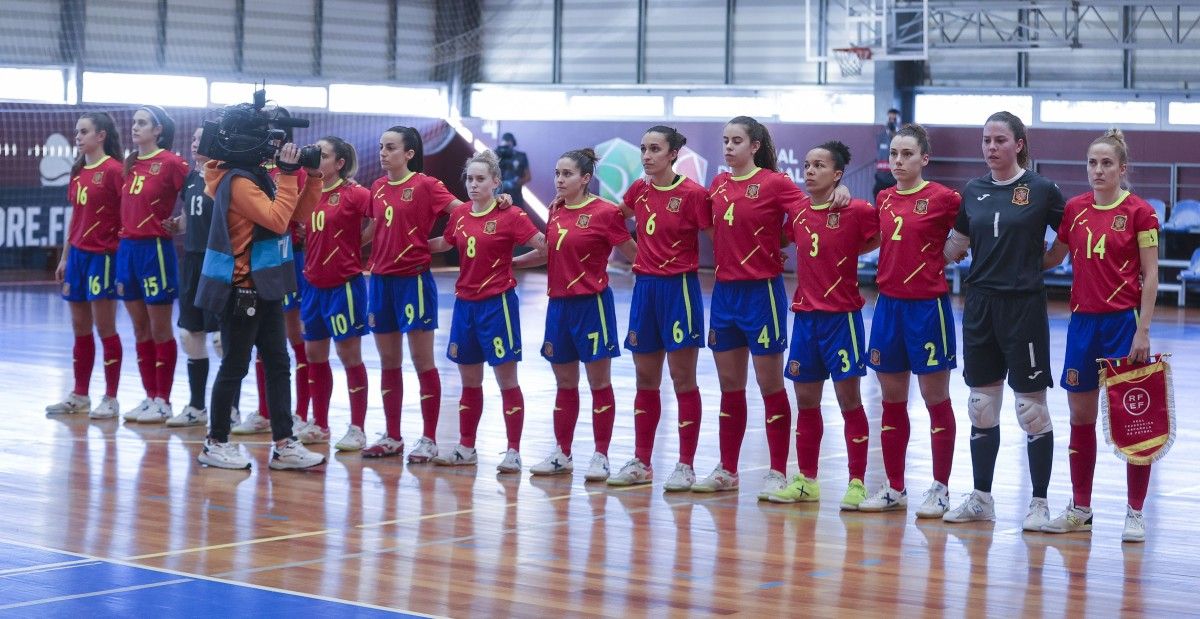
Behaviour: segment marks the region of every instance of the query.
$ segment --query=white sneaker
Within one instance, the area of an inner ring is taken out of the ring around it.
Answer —
[[[119,413],[119,403],[115,397],[104,396],[100,403],[88,414],[89,418],[98,420],[103,419],[111,419],[117,417]]]
[[[249,469],[251,465],[250,461],[243,455],[237,445],[227,442],[222,443],[216,442],[211,439],[206,439],[201,452],[197,457],[200,463],[213,467],[228,469]]]
[[[129,422],[137,422],[142,414],[149,411],[155,407],[155,403],[153,398],[146,398],[137,406],[125,412],[123,416],[123,420]]]
[[[1086,508],[1076,507],[1072,499],[1068,502],[1067,506],[1061,514],[1042,526],[1041,531],[1048,533],[1065,533],[1092,530],[1092,511],[1090,507]]]
[[[1048,505],[1048,500],[1044,498],[1033,497],[1029,505],[1028,511],[1023,523],[1023,530],[1031,532],[1042,532],[1044,526],[1046,526],[1050,521]]]
[[[858,510],[864,512],[879,512],[905,510],[907,506],[907,494],[906,490],[898,491],[890,487],[890,483],[886,481],[877,492],[863,501],[858,506]]]
[[[652,469],[644,464],[641,460],[635,457],[622,466],[618,473],[607,480],[608,485],[617,487],[648,484],[652,483],[653,475]]]
[[[917,518],[940,518],[946,513],[949,508],[949,499],[948,488],[942,483],[935,481],[931,486],[924,494],[924,500],[921,505],[916,511]]]
[[[426,463],[436,456],[438,452],[435,440],[422,436],[414,446],[407,459],[408,463]]]
[[[137,421],[140,423],[163,423],[173,416],[172,406],[159,397],[153,399],[153,407],[138,416]]]
[[[292,432],[293,436],[298,436],[311,422],[301,419],[298,415],[292,414]]]
[[[354,425],[350,425],[346,433],[334,446],[337,451],[361,451],[366,445],[366,438],[363,429]]]
[[[563,453],[560,447],[556,446],[553,452],[541,462],[531,467],[530,472],[534,475],[549,475],[568,474],[573,471],[573,458]]]
[[[690,491],[696,482],[695,474],[692,466],[679,462],[664,484],[664,491],[669,492],[679,492]]]
[[[1144,542],[1146,529],[1143,512],[1139,510],[1135,510],[1131,507],[1127,505],[1127,512],[1122,537],[1122,542]]]
[[[994,501],[990,494],[975,490],[956,508],[946,512],[943,516],[943,521],[954,523],[995,520]]]
[[[771,494],[781,491],[788,484],[787,479],[782,472],[771,469],[763,476],[763,485],[757,497],[759,501],[768,501]]]
[[[323,464],[326,456],[308,451],[297,439],[287,439],[286,443],[281,447],[273,442],[272,446],[269,467],[276,470],[303,469],[314,467]]]
[[[440,466],[470,466],[477,465],[478,461],[477,450],[474,448],[469,448],[459,444],[445,454],[440,453],[432,459],[433,463]]]
[[[501,473],[518,473],[523,469],[520,455],[518,451],[514,449],[508,449],[505,454],[501,463],[497,466],[497,470]]]
[[[231,412],[230,419],[231,427],[241,424],[242,420],[240,411],[236,407],[232,407]]]
[[[68,414],[89,413],[91,406],[91,402],[90,397],[81,395],[72,392],[67,394],[63,401],[55,403],[45,407],[45,411],[47,415],[57,415]]]
[[[739,485],[739,480],[737,475],[729,472],[719,465],[707,476],[707,477],[693,484],[690,489],[694,492],[711,493],[721,491],[726,491],[737,490]]]
[[[596,452],[591,458],[588,469],[584,477],[586,481],[606,481],[610,476],[610,467],[607,455]]]
[[[206,409],[202,408],[198,409],[189,405],[184,408],[182,412],[170,418],[166,422],[166,426],[171,427],[177,427],[200,426],[207,425],[208,421],[208,414]]]
[[[331,438],[331,434],[329,430],[323,429],[315,423],[308,425],[295,435],[297,439],[303,444],[325,444],[329,442]]]
[[[246,435],[251,434],[266,433],[271,431],[270,421],[256,411],[248,414],[242,422],[235,425],[231,428],[231,433],[237,435]]]

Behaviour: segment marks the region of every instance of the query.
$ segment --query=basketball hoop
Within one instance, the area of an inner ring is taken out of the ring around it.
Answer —
[[[832,50],[840,68],[842,77],[859,76],[861,74],[864,61],[869,61],[872,57],[872,49],[868,47],[850,46],[852,47],[838,48]]]

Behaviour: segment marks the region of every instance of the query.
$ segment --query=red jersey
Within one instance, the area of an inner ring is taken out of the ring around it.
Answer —
[[[1111,205],[1095,205],[1093,193],[1089,192],[1075,197],[1067,202],[1062,222],[1058,231],[1058,240],[1069,247],[1073,269],[1073,283],[1071,293],[1072,312],[1106,313],[1138,308],[1141,294],[1139,249],[1158,246],[1159,221],[1153,207],[1134,194],[1124,192],[1118,201]]]
[[[785,174],[762,169],[757,169],[743,177],[734,177],[728,172],[719,173],[712,182],[710,189],[714,244],[715,273],[718,281],[739,281],[768,279],[780,275],[783,269],[782,238],[781,229],[789,212],[798,212],[810,204],[808,197]]]
[[[936,299],[946,294],[949,290],[945,274],[944,244],[957,217],[961,202],[961,194],[935,182],[925,181],[913,190],[901,191],[893,186],[878,193],[878,215],[881,244],[877,278],[879,292],[894,298],[909,299]]]
[[[375,274],[408,276],[418,274],[430,268],[431,258],[427,239],[436,220],[456,198],[441,181],[418,172],[413,172],[399,181],[389,181],[385,176],[374,182],[371,188],[371,213],[376,225],[369,270]]]
[[[81,250],[97,253],[114,253],[118,243],[118,233],[121,223],[120,210],[123,176],[123,164],[118,160],[106,155],[94,164],[84,166],[70,181],[68,195],[72,208],[68,240],[70,245]]]
[[[632,266],[634,273],[667,276],[696,271],[699,265],[698,231],[712,227],[711,201],[705,188],[682,175],[671,186],[659,187],[644,179],[635,180],[625,194],[623,200],[625,206],[634,211],[638,241],[637,263]]]
[[[792,304],[792,311],[852,312],[862,308],[865,302],[858,289],[858,257],[864,244],[879,233],[878,213],[867,201],[854,199],[842,210],[830,210],[830,203],[802,207],[791,214],[785,233],[797,246],[797,285]]]
[[[293,221],[289,223],[289,229],[294,247],[303,248],[305,244],[306,233],[305,224],[301,222]],[[277,165],[272,163],[264,166],[266,168],[271,179],[275,181],[282,172]],[[307,169],[301,168],[295,173],[299,187],[304,187],[307,179]]]
[[[363,221],[369,216],[370,192],[360,185],[342,180],[332,188],[322,190],[321,198],[310,216],[307,230],[304,275],[311,285],[321,288],[329,288],[341,285],[351,278],[362,273],[361,246]]]
[[[137,156],[129,172],[125,177],[121,192],[121,225],[120,238],[141,239],[161,238],[169,239],[173,236],[164,229],[161,222],[171,216],[189,170],[187,163],[172,151],[160,149],[148,155]]]
[[[527,242],[539,232],[521,208],[498,209],[495,199],[487,210],[478,213],[473,211],[473,206],[470,202],[459,206],[452,211],[443,238],[457,248],[461,262],[460,272],[456,285],[455,293],[458,298],[474,301],[496,296],[517,286],[512,267],[513,248]]]
[[[625,224],[625,218],[617,206],[596,196],[589,196],[583,203],[554,208],[547,223],[548,273],[548,294],[552,299],[600,293],[608,286],[608,279],[606,270],[611,250],[631,238]]]

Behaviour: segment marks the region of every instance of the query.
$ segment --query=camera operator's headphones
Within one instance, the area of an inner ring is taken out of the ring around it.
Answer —
[[[145,111],[151,115],[155,122],[162,130],[156,141],[156,145],[160,148],[169,149],[173,147],[174,134],[175,130],[175,122],[166,112],[163,108],[155,105],[144,105],[138,108]]]

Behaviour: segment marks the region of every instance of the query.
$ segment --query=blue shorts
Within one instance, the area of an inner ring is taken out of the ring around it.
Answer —
[[[116,292],[121,299],[128,301],[140,300],[152,305],[173,303],[178,296],[179,284],[176,251],[168,239],[153,238],[155,239],[120,239],[116,256]]]
[[[311,287],[303,273],[305,262],[305,253],[303,249],[294,249],[294,265],[296,273],[297,288],[296,292],[285,295],[282,304],[282,308],[284,312],[289,312],[301,309],[301,301]]]
[[[816,311],[802,311],[795,314],[790,350],[784,374],[787,378],[796,382],[819,382],[831,377],[836,382],[852,377],[861,377],[866,375],[863,319],[861,311],[835,313]]]
[[[1060,386],[1070,392],[1086,392],[1098,389],[1100,368],[1095,359],[1124,357],[1129,354],[1138,324],[1137,311],[1131,310],[1099,314],[1073,313],[1068,324],[1063,374],[1060,379]]]
[[[378,333],[407,332],[415,330],[435,330],[438,325],[437,289],[432,273],[428,270],[417,275],[408,276],[372,275],[369,283],[368,324],[372,332]]]
[[[542,356],[552,363],[566,363],[580,361],[587,363],[604,358],[614,358],[620,356],[620,348],[617,342],[617,329],[612,289],[607,288],[599,294],[564,298],[550,298],[547,308],[544,342],[542,346]]]
[[[787,348],[787,332],[784,313],[789,306],[782,276],[767,280],[717,282],[714,287],[711,304],[711,318],[707,344],[715,353],[748,346],[752,355],[767,355],[779,353]]]
[[[337,342],[352,337],[362,337],[367,333],[365,300],[367,296],[366,283],[362,275],[357,275],[339,287],[323,288],[308,286],[301,300],[299,311],[302,325],[302,336],[305,341],[318,341],[331,338]]]
[[[61,293],[63,299],[70,302],[88,302],[97,300],[117,298],[114,274],[114,256],[110,254],[94,253],[69,246],[67,252],[67,259]]]
[[[519,315],[519,302],[515,290],[511,289],[501,294],[476,301],[455,299],[447,356],[453,362],[466,365],[479,364],[486,361],[491,367],[522,359],[521,329]]]
[[[919,300],[900,299],[879,294],[873,314],[868,359],[868,365],[877,372],[894,373],[910,371],[919,375],[957,368],[955,325],[948,293],[937,299]]]
[[[703,334],[704,330],[703,301],[696,271],[679,275],[661,276],[638,274],[633,292],[628,333],[623,347],[635,353],[649,353],[664,350],[671,352],[684,348],[700,348],[704,346]]]

